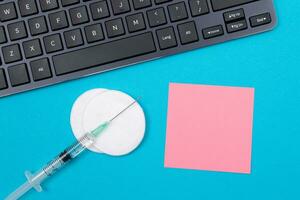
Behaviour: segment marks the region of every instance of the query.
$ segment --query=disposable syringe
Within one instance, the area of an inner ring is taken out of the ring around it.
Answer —
[[[125,111],[137,102],[134,101],[126,107],[113,117],[109,120],[101,124],[97,128],[92,131],[87,133],[75,143],[63,151],[56,157],[45,166],[33,174],[28,171],[25,172],[25,174],[27,181],[8,196],[7,196],[5,200],[14,200],[18,199],[22,196],[28,191],[32,188],[36,189],[36,191],[41,192],[42,190],[41,183],[45,181],[49,177],[54,174],[57,170],[61,168],[67,163],[76,157],[94,143],[98,137],[111,123],[115,119]]]

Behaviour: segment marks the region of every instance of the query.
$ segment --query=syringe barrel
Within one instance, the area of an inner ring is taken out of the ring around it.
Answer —
[[[44,172],[49,176],[53,174],[59,169],[62,167],[68,162],[79,155],[82,152],[95,141],[91,137],[87,134],[86,134],[75,143],[74,144],[67,148],[54,159],[47,164],[43,169]]]

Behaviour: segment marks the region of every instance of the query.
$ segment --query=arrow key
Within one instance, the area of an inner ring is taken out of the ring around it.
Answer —
[[[203,29],[202,31],[204,39],[208,39],[220,36],[224,34],[223,28],[222,25],[219,25],[215,26]]]

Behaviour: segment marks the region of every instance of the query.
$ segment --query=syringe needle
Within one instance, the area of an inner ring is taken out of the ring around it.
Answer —
[[[119,116],[128,109],[136,103],[138,99],[139,101],[140,97],[139,97],[130,104],[122,110],[107,122],[111,123],[109,122],[111,122]]]

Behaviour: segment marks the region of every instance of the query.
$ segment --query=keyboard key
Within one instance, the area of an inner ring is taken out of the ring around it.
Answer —
[[[247,24],[246,20],[241,20],[239,21],[230,23],[226,25],[227,29],[227,32],[230,33],[231,33],[247,29]]]
[[[39,39],[35,39],[33,40],[27,41],[23,43],[23,47],[25,55],[26,58],[30,58],[42,55],[42,50],[41,46],[40,41]]]
[[[92,25],[85,27],[85,33],[87,40],[88,43],[90,43],[98,41],[105,39],[104,38],[103,32],[101,24],[96,24]]]
[[[79,0],[61,0],[62,6],[67,6],[79,3],[81,1]]]
[[[113,37],[119,36],[125,34],[125,32],[122,20],[121,18],[119,18],[105,22],[106,29],[107,31],[108,37],[112,38]]]
[[[0,69],[0,90],[6,89],[8,87],[7,82],[7,80],[5,74],[4,69]]]
[[[146,27],[143,15],[142,13],[138,13],[138,14],[131,15],[126,17],[127,24],[129,32],[134,32],[142,30],[144,30]]]
[[[140,9],[152,6],[151,0],[133,0],[133,4],[135,9],[138,10],[136,9]]]
[[[48,32],[48,29],[45,18],[46,17],[43,16],[34,18],[28,20],[28,23],[31,35],[33,36],[41,34]]]
[[[18,61],[22,59],[22,58],[19,45],[17,44],[13,44],[15,45],[5,46],[7,47],[2,47],[2,50],[5,63],[10,63]]]
[[[224,35],[224,33],[222,25],[217,25],[219,26],[215,26],[203,29],[202,31],[204,39],[208,39]]]
[[[25,84],[30,82],[28,74],[28,72],[26,64],[20,64],[8,68],[8,72],[10,79],[11,84],[13,87]]]
[[[167,28],[161,29],[156,31],[156,32],[158,39],[159,45],[161,50],[166,49],[177,46],[177,43],[173,27],[169,27]]]
[[[165,3],[173,0],[155,0],[155,3],[158,4]]]
[[[38,11],[37,7],[36,2],[35,0],[19,0],[18,3],[21,15],[21,16],[25,17],[26,16],[32,15],[37,13]]]
[[[271,23],[272,20],[271,19],[270,13],[266,13],[262,14],[259,15],[255,16],[254,16],[250,18],[250,23],[252,27],[255,27],[263,25],[270,23]]]
[[[53,31],[58,30],[65,28],[69,26],[66,15],[66,12],[64,11],[60,11],[58,12],[49,14],[49,19],[51,28]]]
[[[163,8],[160,8],[156,9],[148,11],[147,12],[148,19],[150,27],[155,27],[161,25],[168,23],[167,22],[164,10]]]
[[[237,9],[239,10],[235,10],[227,12],[223,14],[224,18],[224,21],[228,23],[229,22],[235,21],[238,20],[245,18],[244,10],[242,9]]]
[[[7,42],[7,40],[4,28],[3,26],[0,26],[0,44]]]
[[[130,11],[130,7],[129,2],[128,0],[113,0],[111,1],[113,12],[115,15],[125,13]]]
[[[171,21],[173,22],[182,20],[188,18],[186,7],[184,2],[180,2],[182,3],[178,3],[168,6],[168,9]]]
[[[232,7],[238,6],[244,4],[256,1],[258,0],[211,0],[212,6],[214,11],[217,11]]]
[[[72,30],[70,31],[64,32],[64,36],[66,43],[67,47],[70,48],[76,47],[82,45],[83,45],[83,40],[82,36],[81,31],[80,29],[74,29],[76,30]]]
[[[57,0],[39,0],[40,2],[40,4],[42,11],[48,11],[58,8],[58,4]]]
[[[92,3],[90,6],[92,16],[93,20],[97,20],[105,18],[110,16],[109,10],[106,1],[99,1],[101,2]]]
[[[11,3],[0,4],[0,21],[3,22],[10,20],[18,18],[17,17],[17,13],[16,11],[14,2],[9,2]]]
[[[147,54],[156,51],[155,45],[153,39],[152,33],[148,32],[143,34],[102,44],[97,45],[86,48],[79,50],[59,55],[53,56],[53,62],[56,73],[58,75],[66,74],[72,72],[106,64],[125,59],[138,56]],[[102,70],[106,70],[109,69],[109,66],[103,66]]]
[[[186,23],[178,25],[179,36],[180,38],[181,44],[186,44],[198,41],[199,40],[197,30],[194,22],[189,22],[187,23]]]
[[[82,7],[78,7],[76,8],[70,9],[70,15],[72,24],[75,25],[81,24],[89,22],[89,18],[87,12],[87,10],[85,6],[80,6]]]
[[[21,22],[17,22],[12,24],[10,24],[7,26],[9,35],[11,40],[13,41],[16,40],[21,39],[27,37],[27,31],[25,25],[25,24],[22,20]]]
[[[30,62],[30,65],[33,78],[34,81],[38,81],[53,77],[52,76],[52,75],[49,62],[47,58],[42,58],[44,59],[41,59]]]
[[[207,0],[189,0],[189,3],[192,16],[194,17],[202,15],[207,14],[209,13],[209,9],[208,7]]]
[[[44,42],[45,48],[47,53],[50,53],[58,51],[63,49],[61,38],[59,34],[55,34],[53,35],[52,35],[44,37]]]

